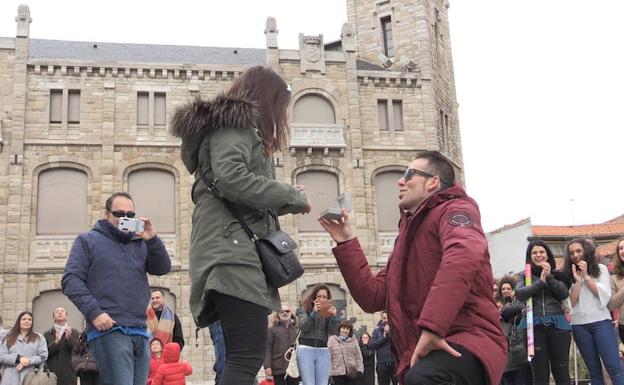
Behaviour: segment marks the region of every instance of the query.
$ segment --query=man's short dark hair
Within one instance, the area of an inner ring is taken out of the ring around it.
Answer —
[[[159,292],[164,299],[165,295],[163,291],[164,290],[158,289],[152,289],[151,292],[152,294],[156,292]]]
[[[118,197],[123,197],[128,199],[134,203],[133,199],[129,193],[125,192],[115,192],[108,198],[107,199],[105,203],[105,208],[107,211],[111,211],[113,200]]]
[[[428,162],[428,170],[422,170],[439,177],[441,182],[441,191],[451,187],[455,184],[455,173],[452,165],[447,158],[437,151],[425,151],[420,153],[416,157],[416,159],[426,159]]]

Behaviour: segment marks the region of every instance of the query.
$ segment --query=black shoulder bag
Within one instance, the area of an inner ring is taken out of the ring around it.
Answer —
[[[238,221],[255,246],[262,265],[262,269],[270,285],[277,288],[287,285],[303,275],[304,270],[302,266],[294,252],[297,247],[297,245],[286,232],[281,231],[277,217],[274,218],[278,229],[264,237],[260,238],[251,230],[238,212],[233,208],[231,203],[223,198],[220,194],[213,181],[209,180],[201,168],[196,169],[209,192],[218,199],[222,201],[225,206]]]

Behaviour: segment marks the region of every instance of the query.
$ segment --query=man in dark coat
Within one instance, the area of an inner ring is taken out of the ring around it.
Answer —
[[[340,221],[319,219],[322,225],[337,243],[333,251],[351,294],[363,310],[370,313],[386,309],[391,329],[392,347],[399,362],[398,370],[399,382],[406,385],[446,384],[495,385],[499,383],[506,363],[507,349],[506,340],[502,332],[496,305],[492,296],[493,279],[485,235],[481,227],[478,206],[455,181],[455,173],[449,161],[437,152],[421,152],[410,164],[404,176],[399,179],[399,207],[402,211],[398,237],[386,267],[374,275],[358,242],[351,230],[347,211],[343,209],[343,217]]]
[[[158,337],[162,342],[165,345],[170,342],[174,342],[179,344],[181,351],[185,344],[181,323],[176,313],[171,310],[167,305],[163,291],[156,289],[151,291],[151,299],[150,303],[151,311],[148,307],[147,320],[148,328],[152,334],[153,337]],[[171,318],[173,315],[173,320],[166,318]]]
[[[80,332],[70,327],[68,323],[68,316],[66,310],[62,307],[57,307],[53,313],[53,318],[54,324],[49,330],[44,333],[48,349],[48,355],[47,364],[50,370],[58,375],[57,385],[76,385],[78,379],[71,368],[71,356],[73,348],[77,345]]]
[[[391,381],[393,385],[397,385],[398,381],[396,373],[396,361],[391,348],[390,327],[388,321],[387,312],[384,310],[381,315],[382,319],[378,323],[373,332],[369,346],[375,350],[376,354],[376,370],[378,382],[379,385],[389,385]]]

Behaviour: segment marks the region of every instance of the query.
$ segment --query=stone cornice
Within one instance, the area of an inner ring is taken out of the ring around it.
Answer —
[[[108,78],[132,78],[206,80],[231,80],[239,76],[248,66],[240,65],[197,65],[146,63],[108,63],[77,61],[32,59],[27,62],[27,66],[30,73],[47,75],[51,76],[59,73],[63,76],[88,76]]]

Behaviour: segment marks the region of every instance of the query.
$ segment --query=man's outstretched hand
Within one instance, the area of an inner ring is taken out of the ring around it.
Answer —
[[[433,333],[425,329],[423,329],[410,362],[410,367],[414,366],[418,361],[434,350],[441,350],[445,351],[454,357],[461,357],[461,353],[452,348],[444,339]]]
[[[328,233],[332,238],[332,239],[338,243],[346,241],[355,238],[352,232],[349,222],[349,215],[348,210],[344,209],[342,211],[342,217],[340,220],[326,219],[321,217],[317,219],[321,225]]]

